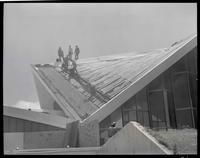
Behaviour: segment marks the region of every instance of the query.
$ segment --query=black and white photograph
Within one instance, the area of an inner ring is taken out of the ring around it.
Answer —
[[[197,155],[197,3],[86,3],[26,2],[11,2],[3,4],[3,155],[10,155]]]

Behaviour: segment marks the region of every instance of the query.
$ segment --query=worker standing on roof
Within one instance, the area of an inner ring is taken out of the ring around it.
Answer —
[[[64,59],[64,55],[63,51],[61,47],[59,47],[58,52],[59,59],[61,62],[61,58]]]
[[[68,62],[69,64],[68,59],[68,55],[63,59],[64,61],[62,67],[63,67],[66,72],[68,69]]]
[[[71,63],[71,67],[69,69],[71,75],[73,75],[77,74],[77,68],[76,70],[77,67],[76,62],[74,60],[70,60],[72,61],[69,63]]]
[[[55,63],[54,64],[55,67],[59,67],[61,63],[61,60],[58,58],[57,58]]]
[[[78,46],[76,44],[74,53],[75,55],[75,60],[78,60],[79,56],[78,56],[80,52],[80,50]]]
[[[68,54],[68,59],[71,60],[72,60],[72,56],[73,52],[71,45],[69,45]]]

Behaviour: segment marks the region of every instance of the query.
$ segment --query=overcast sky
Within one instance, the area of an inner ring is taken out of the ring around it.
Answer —
[[[30,104],[35,105],[38,101],[37,93],[34,83],[30,64],[43,63],[48,63],[54,61],[57,57],[57,50],[60,45],[66,54],[69,44],[73,46],[78,44],[80,48],[80,58],[85,58],[113,54],[123,53],[135,51],[142,51],[168,47],[174,42],[197,32],[197,5],[194,3],[180,3],[166,4],[162,3],[158,4],[154,3],[149,4],[147,3],[101,4],[85,4],[39,3],[17,3],[15,4],[9,3],[4,5],[4,42],[3,89],[4,105],[9,105]]]

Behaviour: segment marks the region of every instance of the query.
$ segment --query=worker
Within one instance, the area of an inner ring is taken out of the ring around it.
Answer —
[[[55,63],[54,66],[57,67],[61,64],[61,60],[58,58],[57,58]]]
[[[72,56],[73,52],[71,45],[69,45],[68,54],[69,61],[70,60],[72,60]]]
[[[78,46],[76,44],[74,53],[75,55],[75,60],[78,60],[79,56],[78,56],[80,52],[80,50]]]
[[[76,70],[77,66],[77,65],[75,61],[73,59],[72,61],[73,71],[76,75],[77,73],[77,68]]]
[[[70,60],[70,64],[71,62],[69,69],[71,75],[73,75],[77,74],[77,69],[76,68],[77,66],[74,60]]]
[[[88,89],[90,94],[90,98],[89,96],[88,100],[91,100],[94,95],[95,97],[96,91],[96,90],[94,86],[90,83],[88,83]]]
[[[59,47],[58,52],[59,59],[61,62],[61,57],[63,59],[64,58],[64,54],[62,49],[63,48]]]
[[[62,65],[62,66],[66,72],[68,69],[68,62],[69,64],[68,59],[68,55],[63,59],[64,61]]]
[[[113,122],[109,128],[108,129],[108,136],[111,137],[115,134],[116,134],[118,130],[117,130],[116,126],[116,122]]]

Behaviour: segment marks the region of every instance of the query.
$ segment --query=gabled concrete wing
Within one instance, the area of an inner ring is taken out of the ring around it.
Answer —
[[[36,77],[46,88],[51,95],[57,102],[66,114],[68,116],[78,120],[82,120],[87,117],[98,109],[98,108],[91,103],[87,101],[87,98],[86,98],[77,91],[65,77],[64,75],[63,75],[51,65],[44,65],[46,66],[33,67],[34,73]],[[73,78],[69,81],[73,82]]]
[[[3,115],[26,120],[44,124],[60,128],[66,129],[66,125],[69,123],[74,122],[74,120],[64,117],[48,114],[47,114],[40,112],[31,111],[23,109],[13,107],[5,106],[3,108]]]
[[[74,118],[80,120],[83,124],[96,119],[100,122],[102,120],[115,110],[126,101],[149,83],[191,50],[197,45],[196,34],[185,39],[175,43],[171,47],[167,48],[159,49],[141,53],[137,53],[135,52],[126,54],[106,56],[81,60],[79,60],[77,64],[78,76],[72,76],[62,71],[60,67],[56,67],[50,64],[40,65],[34,65],[33,68],[35,75],[48,90],[57,102],[67,115],[70,115]]]

